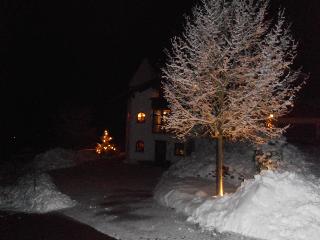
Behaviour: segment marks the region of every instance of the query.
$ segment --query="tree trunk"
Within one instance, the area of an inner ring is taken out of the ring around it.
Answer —
[[[224,195],[223,176],[223,162],[224,158],[223,151],[223,136],[221,135],[219,135],[217,139],[217,143],[216,164],[216,193],[218,196],[222,196]]]

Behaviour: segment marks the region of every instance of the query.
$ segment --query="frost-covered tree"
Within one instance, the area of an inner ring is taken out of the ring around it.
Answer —
[[[163,84],[164,94],[172,111],[166,122],[166,129],[176,134],[178,138],[184,138],[190,135],[206,135],[217,140],[217,195],[223,195],[222,169],[223,165],[223,139],[248,140],[255,143],[261,143],[273,138],[281,136],[287,127],[267,126],[266,121],[272,113],[274,121],[291,110],[296,93],[300,90],[302,83],[297,81],[300,71],[291,69],[296,55],[297,45],[290,32],[290,27],[285,21],[284,12],[279,10],[277,19],[269,19],[268,8],[269,0],[202,0],[201,5],[194,8],[191,17],[187,18],[183,35],[172,39],[172,48],[168,53],[168,61],[162,70],[164,79]]]

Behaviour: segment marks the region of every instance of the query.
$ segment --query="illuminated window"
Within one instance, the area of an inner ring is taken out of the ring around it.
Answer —
[[[142,140],[138,140],[136,143],[136,152],[144,152],[144,142]]]
[[[185,147],[183,143],[175,143],[174,152],[175,155],[178,156],[184,156],[185,154]]]
[[[154,133],[165,133],[165,129],[163,127],[165,123],[166,119],[166,117],[170,112],[171,111],[167,109],[161,110],[157,109],[159,110],[154,110],[153,115],[153,127],[152,129]]]
[[[145,113],[141,112],[140,111],[137,115],[137,122],[140,123],[144,123],[145,121],[145,115],[146,117]]]

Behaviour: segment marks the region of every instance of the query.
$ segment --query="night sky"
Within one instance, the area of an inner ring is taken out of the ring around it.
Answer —
[[[71,1],[53,0],[0,0],[0,56],[1,102],[1,128],[2,148],[13,134],[21,146],[35,146],[50,147],[58,144],[67,125],[80,129],[83,125],[88,131],[88,142],[77,145],[86,145],[95,144],[92,131],[99,135],[104,128],[108,128],[117,140],[123,146],[124,132],[127,84],[142,59],[147,56],[155,65],[161,66],[164,59],[163,49],[169,47],[169,38],[180,33],[183,25],[183,14],[190,12],[191,7],[199,1],[193,0],[178,1],[168,0],[120,0],[112,2],[104,0],[75,0]],[[297,66],[303,66],[304,72],[311,74],[308,84],[300,94],[294,114],[299,115],[320,116],[319,80],[320,72],[319,60],[320,54],[320,0],[299,1],[295,0],[273,0],[270,13],[281,6],[286,8],[287,19],[292,22],[293,34],[300,44]],[[81,123],[75,125],[75,119],[81,119]],[[63,123],[62,119],[70,119]],[[70,115],[75,116],[72,121]]]

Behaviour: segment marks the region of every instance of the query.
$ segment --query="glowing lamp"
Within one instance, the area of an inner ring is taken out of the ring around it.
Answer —
[[[266,126],[269,128],[273,128],[273,122],[274,114],[270,114],[267,119],[266,122]]]

